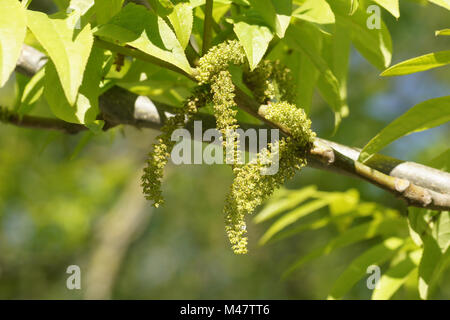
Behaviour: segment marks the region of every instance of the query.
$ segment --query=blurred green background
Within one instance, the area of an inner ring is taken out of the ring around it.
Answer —
[[[256,225],[249,222],[250,254],[238,257],[232,253],[224,231],[222,208],[233,175],[227,166],[190,165],[186,166],[169,166],[163,188],[167,205],[155,210],[144,200],[139,187],[140,172],[157,132],[132,128],[117,128],[87,141],[85,134],[72,136],[13,127],[0,124],[0,299],[69,299],[92,298],[135,299],[322,299],[326,297],[334,281],[352,258],[364,249],[364,243],[340,250],[301,269],[284,281],[280,276],[292,262],[318,244],[326,242],[337,231],[330,228],[261,247],[256,243],[269,224]],[[449,67],[398,78],[384,78],[357,53],[353,50],[349,80],[350,117],[344,120],[334,141],[354,146],[362,146],[383,127],[416,103],[450,93]],[[449,37],[436,38],[433,31],[449,27],[450,15],[440,8],[401,1],[401,19],[397,21],[388,15],[383,15],[390,28],[394,44],[393,63],[434,51],[449,49]],[[351,188],[358,189],[363,200],[378,202],[405,212],[403,204],[389,194],[358,180],[308,168],[288,183],[287,188],[294,189],[313,184],[323,191],[345,191]],[[448,148],[449,124],[403,138],[383,151],[387,154],[404,159],[426,162]],[[320,136],[328,138],[332,131],[332,116],[320,98],[316,97],[312,111],[313,126]],[[82,274],[82,290],[66,289],[66,267],[79,264]],[[367,299],[371,293],[362,282],[352,290],[348,298]],[[436,297],[450,299],[450,275],[445,275]],[[31,9],[49,12],[55,10],[51,1],[33,0]],[[394,298],[418,298],[417,293],[405,286]],[[0,104],[7,103],[10,89],[4,87],[0,92]]]

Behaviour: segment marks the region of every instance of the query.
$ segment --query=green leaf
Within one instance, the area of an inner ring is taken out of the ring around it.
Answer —
[[[442,252],[446,252],[450,245],[450,211],[444,211],[439,213],[437,218],[433,225],[432,232],[433,237],[436,241]]]
[[[341,97],[340,86],[336,77],[326,62],[321,55],[322,39],[320,31],[306,22],[302,22],[304,23],[292,25],[286,32],[285,40],[290,47],[301,52],[306,55],[311,62],[316,67],[320,74],[318,86],[322,96],[331,107],[333,111],[339,113],[346,106]]]
[[[186,57],[184,51],[175,34],[163,19],[144,7],[130,3],[122,9],[119,14],[114,17],[106,24],[99,27],[95,34],[110,41],[133,47],[153,57],[166,62],[175,66],[187,73],[191,74],[192,70]]]
[[[317,82],[319,74],[318,70],[307,56],[303,53],[296,51],[295,50],[288,58],[286,62],[287,67],[292,71],[294,81],[297,92],[296,101],[296,105],[304,109],[308,115],[311,109],[314,92]]]
[[[97,21],[99,24],[103,24],[107,22],[121,10],[124,0],[95,0],[95,9],[96,13]]]
[[[444,212],[433,212],[438,216],[433,217],[431,225],[431,234],[427,233],[422,236],[424,251],[423,256],[419,268],[419,292],[422,299],[429,299],[436,287],[442,274],[450,262],[450,215],[448,211]]]
[[[420,72],[450,64],[450,51],[443,51],[439,52],[433,53],[428,54],[418,57],[407,60],[400,63],[389,68],[382,73],[381,72],[381,76],[397,76],[410,74]]]
[[[374,154],[395,140],[410,133],[421,131],[438,126],[449,121],[450,121],[450,96],[436,98],[420,103],[409,110],[386,127],[371,140],[362,150],[359,159],[360,161],[365,162],[371,158]]]
[[[450,36],[450,29],[445,29],[441,30],[437,30],[435,33],[436,36]]]
[[[85,69],[93,43],[93,37],[89,23],[79,32],[74,32],[77,24],[77,19],[64,19],[60,16],[50,17],[43,13],[32,11],[28,11],[28,26],[31,30],[37,39],[46,50],[55,67],[60,79],[64,94],[71,105],[75,104],[78,91],[82,81]]]
[[[359,6],[359,0],[350,0],[350,10],[349,15],[353,15],[357,10]]]
[[[305,231],[313,230],[317,230],[323,228],[332,223],[340,223],[345,220],[352,217],[352,214],[344,214],[339,216],[333,217],[327,216],[327,217],[315,220],[309,223],[301,224],[292,228],[285,230],[281,231],[270,240],[268,242],[278,241],[284,239],[297,235]]]
[[[167,15],[174,29],[181,46],[185,49],[188,45],[193,25],[193,17],[192,8],[189,4],[185,3],[178,3],[174,8],[171,14]]]
[[[76,146],[71,154],[69,158],[70,160],[71,161],[77,158],[78,156],[88,144],[92,139],[94,136],[93,132],[92,131],[88,131],[83,133],[81,138],[78,142]]]
[[[169,0],[148,0],[149,3],[151,7],[159,16],[163,16],[164,17],[170,14],[172,11],[174,7],[173,3]]]
[[[23,93],[18,111],[19,114],[22,115],[26,114],[31,111],[32,108],[42,95],[44,90],[44,84],[45,68],[42,68],[31,78],[26,85]]]
[[[84,124],[91,128],[95,128],[99,123],[95,120],[99,112],[98,98],[101,92],[100,87],[100,82],[102,81],[103,71],[104,53],[101,49],[94,47],[89,58],[83,80],[76,101],[74,105],[68,101],[63,93],[63,89],[54,64],[50,61],[45,67],[45,80],[44,95],[54,115],[59,118],[67,122]]]
[[[71,8],[67,11],[76,11],[80,14],[78,15],[83,15],[87,13],[90,9],[94,7],[95,1],[93,0],[71,0],[69,4],[69,8]],[[111,0],[108,1],[112,2]]]
[[[423,235],[431,232],[428,222],[429,218],[429,210],[412,207],[408,207],[408,224],[410,235],[413,240],[417,246],[422,246],[423,242],[421,238]]]
[[[292,224],[298,220],[326,206],[331,200],[326,198],[322,199],[311,201],[292,211],[287,213],[277,220],[265,233],[260,239],[259,244],[265,244],[269,240],[276,234],[288,226]]]
[[[443,152],[439,155],[430,161],[427,165],[428,165],[439,170],[444,170],[442,171],[450,172],[450,149],[447,149],[447,150]]]
[[[20,55],[25,37],[26,33],[26,10],[18,0],[1,0],[0,3],[0,87],[3,87],[16,67],[16,63]]]
[[[359,202],[359,192],[355,189],[350,189],[345,192],[336,192],[331,194],[332,200],[330,204],[330,210],[331,214],[335,216],[344,214],[349,212],[355,210]]]
[[[53,1],[57,6],[59,9],[60,10],[64,10],[69,6],[70,0],[53,0]]]
[[[240,5],[245,6],[249,6],[250,4],[248,0],[231,0],[232,2],[237,4]]]
[[[332,240],[326,245],[315,249],[306,255],[302,257],[297,261],[284,273],[284,278],[306,263],[318,258],[321,256],[329,254],[335,250],[358,242],[372,238],[379,235],[385,235],[383,236],[398,234],[399,230],[406,229],[406,223],[403,219],[396,218],[378,219],[365,223],[359,225],[345,231]]]
[[[394,17],[398,18],[400,17],[399,4],[399,0],[372,0],[377,3],[391,13]]]
[[[450,0],[429,0],[429,2],[430,2],[443,7],[447,9],[448,10],[450,10]]]
[[[429,299],[434,291],[440,277],[450,261],[450,248],[445,252],[442,251],[437,242],[433,237],[428,235],[423,238],[423,245],[424,243],[423,255],[419,267],[419,294],[422,299]]]
[[[249,0],[250,3],[261,16],[269,26],[273,28],[279,38],[283,38],[288,27],[290,22],[292,11],[292,0]]]
[[[404,240],[399,238],[390,238],[385,240],[380,244],[373,247],[365,252],[353,261],[341,275],[334,284],[328,299],[340,299],[361,279],[367,274],[367,268],[372,265],[378,265],[383,263],[391,258],[404,243]]]
[[[334,224],[338,226],[345,226],[341,232],[345,232],[349,223],[351,223],[355,218],[360,217],[365,217],[373,214],[373,210],[366,211],[362,212],[356,208],[356,210],[345,210],[345,213],[340,213],[337,215],[330,215],[323,218],[316,219],[311,222],[299,225],[289,229],[283,231],[274,236],[271,241],[276,241],[280,240],[300,234],[304,231],[311,230],[317,230],[325,227],[330,224]],[[336,197],[336,203],[339,198],[343,197]],[[333,205],[334,201],[330,204],[330,208]],[[365,204],[360,205],[364,206]]]
[[[410,253],[402,260],[390,268],[382,275],[373,292],[372,297],[373,300],[387,300],[391,298],[400,288],[405,282],[418,272],[418,266],[421,258],[422,250],[421,249]]]
[[[252,25],[242,21],[234,24],[234,31],[243,47],[247,56],[251,70],[254,70],[259,63],[263,57],[273,36],[269,28],[262,26],[256,25]]]
[[[296,9],[295,9],[292,15],[293,17],[315,23],[322,24],[332,24],[335,22],[335,18],[334,14],[329,5],[325,0],[298,0],[294,2],[300,6]]]
[[[260,223],[267,220],[272,218],[287,210],[292,209],[312,196],[317,192],[317,188],[314,186],[309,186],[298,191],[288,193],[286,197],[269,202],[254,219],[254,223]]]
[[[386,69],[390,64],[392,56],[392,42],[390,34],[385,24],[381,19],[380,28],[368,29],[367,22],[371,16],[371,14],[367,12],[360,6],[353,15],[348,15],[349,7],[348,0],[327,0],[336,17],[340,17],[343,23],[347,24],[347,25],[351,31],[352,40],[357,50],[371,63],[379,69]]]
[[[336,107],[335,118],[335,133],[339,127],[342,118],[347,116],[349,112],[347,101],[347,81],[349,65],[351,44],[351,29],[343,22],[341,17],[337,16],[334,28],[334,32],[331,41],[325,41],[324,50],[327,57],[328,55],[328,62],[332,69],[334,75],[335,75],[339,85],[339,103]],[[326,89],[321,86],[322,81],[319,81],[319,89],[322,93]]]
[[[91,17],[95,14],[95,10],[94,5],[95,5],[94,0],[70,0],[69,6],[64,10],[68,15],[67,19],[76,21],[75,24],[75,30],[81,30],[89,21]],[[59,13],[60,16],[64,13]],[[75,31],[76,35],[77,31]]]

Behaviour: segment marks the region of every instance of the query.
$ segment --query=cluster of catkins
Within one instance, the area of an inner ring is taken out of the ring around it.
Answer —
[[[192,118],[197,112],[199,107],[201,107],[205,105],[209,95],[204,89],[203,87],[198,87],[194,92],[192,96],[187,99],[182,109],[172,117],[168,118],[161,130],[162,133],[156,138],[158,143],[153,145],[153,150],[149,155],[147,161],[147,165],[144,169],[144,173],[142,177],[142,183],[143,191],[147,199],[153,202],[154,207],[158,207],[164,203],[161,191],[161,185],[165,166],[170,156],[170,154],[176,142],[171,140],[171,135],[176,129],[184,127],[185,123],[192,119]]]
[[[168,119],[149,157],[143,177],[143,185],[145,196],[157,206],[163,203],[161,192],[161,181],[164,167],[175,143],[170,138],[173,131],[184,125],[185,121],[194,116],[199,108],[209,103],[213,105],[217,128],[221,131],[224,146],[231,141],[234,160],[231,164],[235,177],[226,200],[224,211],[226,226],[226,231],[234,252],[238,254],[247,253],[247,243],[245,217],[254,211],[256,207],[272,195],[273,191],[294,175],[296,171],[306,165],[306,152],[311,148],[315,134],[310,130],[311,123],[304,111],[293,104],[295,95],[289,70],[281,66],[280,62],[262,61],[255,70],[250,71],[246,62],[244,50],[237,41],[228,41],[212,48],[200,60],[195,76],[200,88],[186,102],[184,107],[177,115]],[[252,92],[255,98],[263,107],[264,118],[278,125],[290,133],[289,137],[283,138],[261,150],[255,159],[246,164],[240,164],[237,160],[239,156],[239,135],[236,131],[238,124],[236,118],[237,109],[234,101],[235,89],[229,68],[231,64],[244,66],[244,82]],[[264,170],[271,167],[273,161],[278,161],[278,171],[274,174],[264,174]]]

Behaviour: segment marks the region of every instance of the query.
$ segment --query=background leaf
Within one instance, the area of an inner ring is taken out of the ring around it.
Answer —
[[[422,299],[429,299],[433,293],[440,277],[443,271],[448,265],[450,261],[450,250],[443,252],[434,238],[428,235],[423,238],[424,249],[423,250],[423,255],[419,267],[419,294]]]
[[[435,33],[436,36],[450,36],[450,29],[445,29],[441,30],[437,30]]]
[[[287,210],[293,209],[294,207],[298,205],[312,196],[317,192],[317,188],[314,186],[310,186],[293,192],[289,192],[287,196],[282,198],[276,199],[270,202],[255,216],[254,221],[256,223],[260,223],[270,219],[274,217]]]
[[[450,51],[442,51],[440,52],[432,53],[418,57],[407,60],[393,66],[384,71],[381,75],[384,76],[396,76],[405,75],[413,73],[420,72],[450,64]]]
[[[406,281],[413,276],[417,276],[418,269],[418,265],[422,254],[422,250],[416,250],[416,251],[409,253],[406,257],[383,273],[376,286],[373,292],[372,296],[372,300],[387,300],[391,298],[401,287]]]
[[[439,170],[444,170],[442,171],[450,172],[450,149],[447,149],[447,150],[443,152],[433,159],[428,163],[427,164]]]
[[[284,276],[288,275],[306,263],[325,255],[329,254],[335,250],[358,242],[372,238],[379,235],[387,236],[390,235],[398,234],[400,230],[406,227],[406,223],[404,220],[397,218],[390,218],[382,220],[378,219],[358,225],[347,230],[331,240],[325,245],[313,250],[306,255],[297,260],[285,273]]]
[[[385,240],[380,244],[369,249],[354,260],[335,282],[328,298],[335,299],[343,298],[346,293],[363,277],[367,274],[367,268],[371,265],[379,265],[383,263],[393,256],[398,249],[404,244],[404,240],[399,238],[390,238]]]
[[[436,98],[420,103],[409,110],[404,114],[392,122],[373,138],[363,149],[360,154],[359,160],[364,162],[368,160],[377,152],[395,140],[403,136],[414,132],[421,131],[438,126],[449,121],[450,121],[450,96]]]
[[[329,203],[330,199],[318,199],[320,200],[315,200],[307,203],[292,211],[287,213],[277,220],[264,234],[258,243],[263,244],[270,240],[274,235],[293,223],[309,214],[313,213],[319,209],[324,207]]]
[[[432,234],[433,237],[436,241],[442,252],[445,252],[450,246],[450,215],[449,211],[444,211],[439,213],[433,225]]]

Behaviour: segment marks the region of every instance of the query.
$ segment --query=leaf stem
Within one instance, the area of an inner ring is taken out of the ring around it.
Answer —
[[[204,29],[203,38],[202,51],[202,55],[206,54],[210,47],[211,47],[212,39],[213,15],[212,17],[213,9],[213,0],[206,0],[205,10]]]

